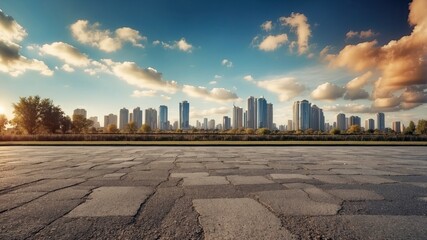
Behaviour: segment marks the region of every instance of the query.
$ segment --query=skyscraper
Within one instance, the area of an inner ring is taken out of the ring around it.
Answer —
[[[257,124],[257,128],[267,128],[267,102],[265,98],[261,97],[262,98],[258,98],[257,105],[257,119],[258,123]]]
[[[292,130],[297,131],[300,129],[299,127],[299,123],[300,113],[299,115],[300,109],[300,103],[299,101],[295,101],[293,105],[293,123]]]
[[[330,130],[326,130],[325,127],[325,119],[323,109],[319,109],[319,130],[324,131],[328,131]]]
[[[150,126],[150,127],[152,130],[157,129],[157,111],[155,109],[151,108],[145,110],[145,124]]]
[[[244,127],[242,126],[243,118],[243,108],[237,107],[238,106],[233,106],[233,126],[232,124],[233,129],[238,129]]]
[[[215,121],[216,120],[213,119],[209,120],[208,127],[209,130],[214,130],[215,128]]]
[[[224,116],[223,118],[223,122],[222,127],[223,125],[223,130],[227,130],[231,129],[231,120],[228,116]]]
[[[138,107],[133,109],[132,120],[134,123],[137,129],[140,129],[142,125],[142,120],[143,116],[142,109],[141,111],[140,107]]]
[[[367,119],[369,120],[365,120],[365,130],[374,130],[375,128],[374,119]]]
[[[104,128],[108,127],[110,125],[115,125],[117,127],[118,118],[117,115],[111,114],[107,115],[105,115],[104,118]]]
[[[272,103],[268,103],[267,106],[267,128],[270,130],[274,130],[273,121],[273,105]]]
[[[247,121],[248,112],[246,110],[243,115],[243,126],[244,128],[248,128]]]
[[[355,125],[359,125],[357,126],[361,127],[361,118],[357,116],[350,116],[350,121],[349,119],[350,123],[350,126]]]
[[[73,112],[73,116],[78,115],[80,115],[84,117],[85,118],[87,118],[87,111],[84,109],[75,109]]]
[[[299,122],[299,126],[300,130],[306,130],[310,128],[310,123],[311,107],[311,103],[310,103],[306,100],[304,100],[300,102],[300,106],[299,115],[300,115]]]
[[[182,101],[184,102],[179,103],[179,128],[184,130],[189,129],[189,103],[186,101]]]
[[[392,129],[397,133],[401,133],[401,122],[399,121],[395,121],[393,122],[392,123]]]
[[[310,124],[310,128],[316,131],[320,130],[320,109],[315,105],[314,104],[311,108]]]
[[[346,130],[346,118],[345,114],[341,113],[340,112],[337,116],[337,120],[336,125],[337,125],[336,127],[340,130]]]
[[[120,109],[120,113],[119,118],[120,119],[119,124],[119,128],[120,130],[124,130],[129,121],[129,110],[125,108],[121,108],[123,109]]]
[[[384,131],[385,129],[385,114],[383,113],[377,113],[377,129],[381,131]]]
[[[168,130],[169,128],[168,114],[168,110],[167,106],[163,105],[162,104],[159,108],[159,126],[160,130]]]
[[[247,128],[257,129],[257,99],[252,96],[250,96],[247,101]]]
[[[98,117],[94,116],[95,117],[90,117],[89,120],[91,120],[93,122],[92,127],[99,128],[100,128],[100,123],[98,121]]]
[[[208,128],[208,118],[204,118],[203,125],[203,127],[206,131]]]
[[[288,120],[288,122],[286,128],[287,131],[292,131],[293,129],[293,121],[292,120]]]

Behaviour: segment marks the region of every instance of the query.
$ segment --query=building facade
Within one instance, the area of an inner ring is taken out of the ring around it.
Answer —
[[[179,104],[179,128],[184,130],[188,130],[190,128],[189,121],[189,109],[190,109],[188,101],[184,101],[180,103]]]
[[[268,103],[267,106],[267,127],[269,130],[273,130],[276,128],[273,125],[273,105],[272,103]]]
[[[233,123],[232,128],[234,129],[238,129],[243,127],[243,108],[242,108],[235,106],[233,108]]]
[[[169,130],[169,126],[170,124],[168,118],[168,110],[167,106],[163,105],[162,104],[159,108],[159,122],[158,126],[160,130]]]
[[[337,119],[336,126],[338,129],[343,131],[347,129],[346,126],[346,117],[344,113],[340,113],[337,115]]]
[[[157,125],[157,110],[156,110],[152,108],[149,108],[145,110],[145,124],[149,126],[150,126],[151,130],[154,130],[158,128]]]
[[[377,129],[381,131],[384,131],[385,129],[385,114],[383,113],[377,113],[376,118],[377,116]]]
[[[265,98],[261,97],[262,98],[258,98],[257,103],[257,119],[258,123],[257,124],[257,128],[267,128],[267,102]]]
[[[306,100],[304,100],[300,102],[299,117],[299,129],[303,131],[308,129],[310,128],[311,104]]]
[[[118,120],[118,116],[113,114],[108,114],[110,115],[105,115],[104,118],[104,128],[108,127],[110,125],[115,125],[117,128]]]
[[[84,109],[75,109],[73,112],[73,116],[78,115],[80,115],[84,117],[85,118],[87,118],[87,111]]]
[[[138,107],[133,109],[132,118],[131,118],[135,125],[137,129],[140,129],[142,125],[143,114],[141,109],[139,108],[141,107]]]
[[[257,99],[252,96],[250,96],[247,101],[247,128],[257,129]]]
[[[120,130],[124,130],[126,126],[129,122],[129,110],[125,108],[121,108],[123,109],[120,109],[119,120],[120,118],[119,123],[119,128]]]

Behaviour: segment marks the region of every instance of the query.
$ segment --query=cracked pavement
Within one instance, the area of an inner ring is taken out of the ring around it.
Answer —
[[[425,239],[427,233],[427,149],[422,147],[179,147],[9,147],[0,147],[0,239]]]

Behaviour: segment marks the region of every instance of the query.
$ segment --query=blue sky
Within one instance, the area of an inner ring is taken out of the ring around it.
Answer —
[[[178,103],[183,100],[189,100],[191,108],[190,124],[205,117],[221,120],[223,115],[230,115],[233,104],[246,108],[246,99],[250,96],[263,96],[274,105],[274,121],[279,125],[292,118],[291,106],[294,101],[306,99],[324,109],[327,121],[332,123],[339,112],[361,116],[363,120],[374,116],[374,112],[385,111],[387,123],[396,120],[416,120],[426,115],[427,85],[425,60],[427,49],[419,43],[427,39],[426,0],[415,0],[410,7],[410,1],[385,1],[350,0],[325,2],[311,0],[303,1],[165,1],[57,1],[3,0],[1,4],[0,32],[4,35],[0,39],[0,107],[11,119],[12,105],[21,96],[38,95],[52,99],[70,115],[75,108],[86,108],[89,116],[98,116],[102,123],[103,116],[111,113],[118,114],[120,108],[156,108],[163,104],[168,106],[171,122],[178,119]]]

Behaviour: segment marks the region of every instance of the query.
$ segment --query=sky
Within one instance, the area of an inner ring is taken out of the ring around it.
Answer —
[[[204,117],[222,122],[223,115],[231,116],[233,104],[247,109],[246,99],[250,96],[263,97],[274,105],[274,122],[279,126],[292,119],[292,105],[294,101],[306,99],[324,109],[326,122],[334,123],[337,113],[360,116],[363,120],[375,117],[376,112],[386,112],[386,127],[393,121],[401,121],[406,124],[410,120],[426,119],[427,106],[427,0],[341,0],[331,1],[301,0],[206,1],[184,0],[107,1],[61,0],[50,1],[14,0],[1,0],[0,8],[0,113],[5,113],[9,119],[13,117],[12,103],[16,103],[20,97],[35,95],[51,99],[69,115],[77,108],[85,108],[90,116],[98,116],[102,126],[104,114],[118,114],[121,108],[158,108],[160,104],[168,106],[170,122],[178,120],[178,104],[184,100],[190,101],[190,124],[194,125],[197,120],[202,121]]]

